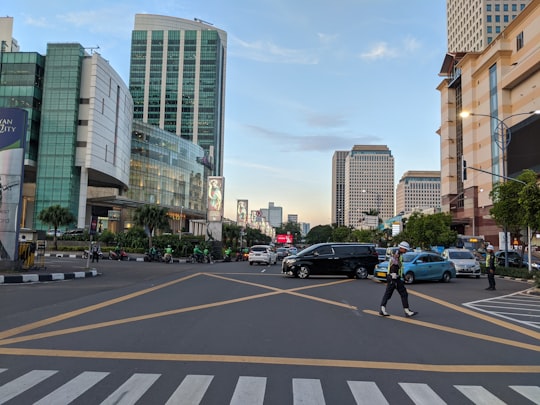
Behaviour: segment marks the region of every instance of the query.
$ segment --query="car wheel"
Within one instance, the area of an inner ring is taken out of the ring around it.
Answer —
[[[368,276],[368,272],[367,268],[363,267],[364,266],[359,266],[356,270],[356,277],[359,279],[366,279]]]
[[[446,271],[443,274],[441,281],[445,283],[446,283],[450,282],[451,278],[451,276],[450,272]]]
[[[306,266],[301,266],[297,271],[297,277],[298,277],[302,279],[308,278],[310,274],[310,271],[308,267]]]
[[[477,280],[478,279],[480,278],[480,275],[477,275],[475,276]]]
[[[410,272],[409,272],[405,274],[404,278],[404,282],[407,284],[413,284],[415,280],[415,276],[414,273]]]

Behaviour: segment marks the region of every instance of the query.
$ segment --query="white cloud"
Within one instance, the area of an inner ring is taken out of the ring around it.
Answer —
[[[229,46],[228,54],[262,62],[271,63],[298,64],[311,65],[319,63],[318,57],[312,52],[306,50],[287,48],[277,45],[270,41],[258,41],[250,42],[244,41],[237,37],[231,36]]]
[[[398,54],[396,50],[389,47],[387,43],[381,42],[372,47],[369,51],[360,54],[360,58],[365,59],[373,60],[387,58],[394,58],[398,56]]]
[[[35,27],[46,28],[51,28],[53,25],[49,23],[47,19],[44,17],[36,18],[29,16],[28,16],[24,19],[25,24]]]

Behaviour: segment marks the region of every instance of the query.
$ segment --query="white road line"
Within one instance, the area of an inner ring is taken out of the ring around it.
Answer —
[[[82,373],[54,391],[37,402],[33,405],[66,405],[70,403],[96,384],[108,375],[108,372],[88,372],[90,371]]]
[[[165,405],[175,405],[179,404],[192,405],[198,405],[201,401],[213,378],[211,375],[187,375],[169,399]]]
[[[441,399],[427,384],[415,383],[398,383],[401,387],[407,394],[413,402],[417,405],[446,405],[446,402]]]
[[[57,370],[33,370],[18,378],[0,387],[0,404],[5,403],[48,378],[57,373]]]
[[[348,381],[349,387],[357,404],[358,405],[389,405],[389,402],[387,401],[375,382],[361,381]]]
[[[295,378],[293,381],[293,405],[326,405],[325,401],[320,380],[314,379],[302,379]]]
[[[240,376],[234,392],[230,405],[243,405],[247,404],[252,405],[262,405],[264,402],[265,391],[267,378],[263,377]]]
[[[506,405],[506,404],[481,386],[475,386],[455,385],[455,387],[461,392],[470,400],[476,405]]]
[[[104,401],[103,400],[102,405],[134,405],[140,398],[160,376],[162,374],[143,374],[135,373],[127,381],[114,392]]]
[[[540,387],[536,386],[510,386],[510,388],[517,392],[535,404],[540,405]]]

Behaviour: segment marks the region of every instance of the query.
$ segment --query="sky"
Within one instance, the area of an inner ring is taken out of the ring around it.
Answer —
[[[247,198],[250,211],[268,207],[269,201],[282,208],[285,222],[288,214],[297,214],[299,222],[310,223],[311,227],[331,223],[332,157],[336,150],[351,150],[354,145],[387,145],[394,156],[396,185],[405,172],[411,170],[440,170],[439,136],[435,133],[440,126],[440,95],[436,89],[443,79],[438,76],[446,51],[446,2],[442,0],[166,0],[158,1],[120,0],[19,0],[4,4],[2,14],[14,18],[14,36],[22,51],[46,53],[47,43],[76,42],[90,49],[95,47],[128,84],[131,33],[134,27],[134,15],[140,13],[164,15],[187,19],[199,18],[228,33],[225,111],[224,174],[225,178],[224,203],[226,217],[236,220],[236,201]]]

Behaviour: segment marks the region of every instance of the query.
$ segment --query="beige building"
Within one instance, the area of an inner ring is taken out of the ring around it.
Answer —
[[[460,233],[470,235],[482,235],[494,245],[498,245],[500,229],[491,218],[489,212],[493,203],[489,195],[494,183],[501,181],[505,173],[514,177],[523,170],[529,168],[540,172],[540,115],[533,113],[540,110],[540,1],[534,0],[481,52],[447,54],[440,73],[444,78],[438,87],[441,95],[441,126],[439,131],[441,146],[441,184],[442,210],[453,214],[455,229]],[[467,166],[467,177],[463,179],[463,160]],[[466,119],[460,115],[464,111],[471,113]]]
[[[406,214],[416,211],[421,211],[433,208],[435,212],[441,208],[440,179],[440,171],[407,171],[402,176],[396,188],[396,212]]]
[[[16,39],[12,38],[14,18],[12,17],[0,17],[0,52],[19,52],[19,46]]]
[[[388,219],[394,215],[394,159],[389,148],[385,145],[355,145],[347,155],[345,163],[344,208],[344,226],[359,228],[365,219],[365,213],[374,210],[378,211],[380,219]]]
[[[448,48],[449,52],[480,52],[496,38],[506,27],[532,0],[447,0],[447,32]]]

